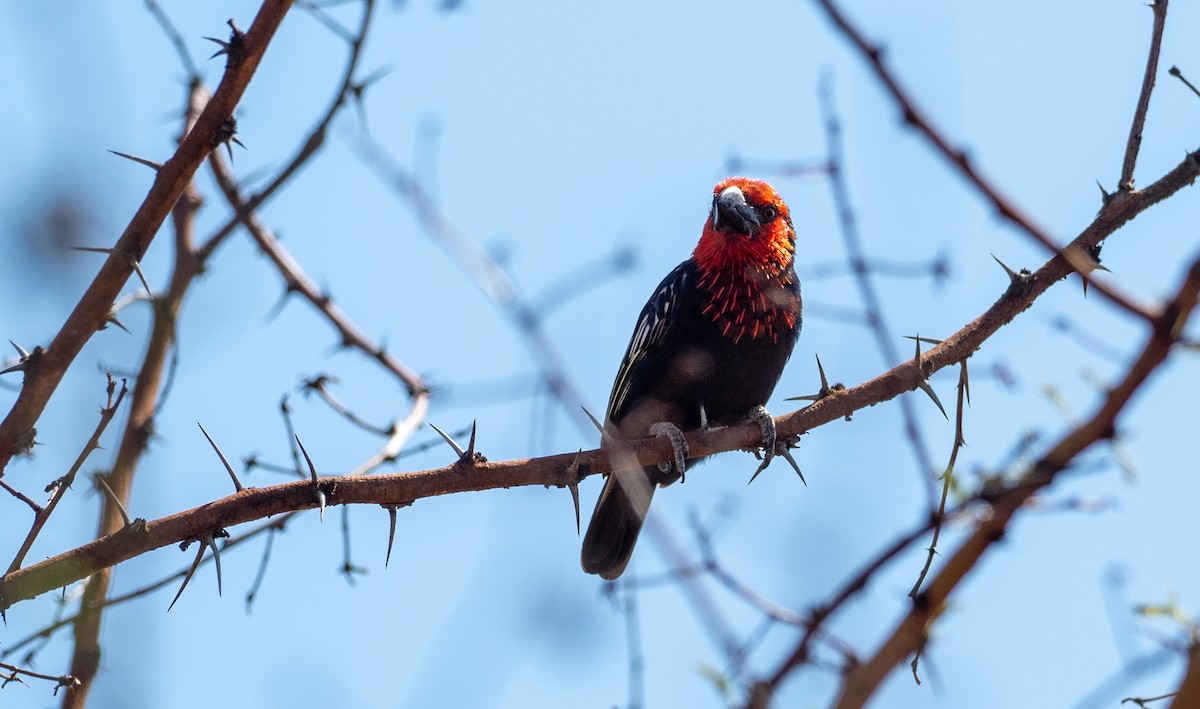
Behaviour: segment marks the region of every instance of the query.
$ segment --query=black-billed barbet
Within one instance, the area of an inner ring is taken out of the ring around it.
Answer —
[[[742,423],[766,416],[764,442],[767,455],[774,452],[774,430],[764,408],[788,360],[801,328],[801,296],[794,268],[795,233],[787,206],[772,186],[759,180],[733,176],[716,185],[711,208],[695,251],[661,282],[641,312],[612,389],[605,419],[606,433],[621,441],[660,435],[672,438],[677,460],[687,458],[680,431]],[[673,483],[684,471],[669,465],[617,471],[608,476],[584,538],[581,557],[583,570],[611,580],[621,575],[629,561],[656,486]]]

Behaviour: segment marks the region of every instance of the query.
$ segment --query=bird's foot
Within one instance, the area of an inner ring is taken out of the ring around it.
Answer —
[[[773,459],[776,452],[777,434],[774,420],[764,406],[760,405],[753,408],[749,414],[749,419],[759,425],[761,434],[762,454],[762,462],[751,477],[751,483],[761,472],[767,468]]]
[[[680,481],[683,482],[688,454],[688,444],[682,431],[676,426],[669,422],[658,422],[650,427],[649,432],[652,436],[668,439],[671,443],[674,454],[674,460],[673,464],[680,477]],[[659,470],[664,473],[669,472],[672,466],[672,462],[665,462],[658,465]]]

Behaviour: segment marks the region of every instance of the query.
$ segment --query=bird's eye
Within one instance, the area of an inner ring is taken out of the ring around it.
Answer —
[[[778,211],[773,205],[766,205],[761,210],[762,217],[764,222],[768,222],[774,220],[778,215]]]

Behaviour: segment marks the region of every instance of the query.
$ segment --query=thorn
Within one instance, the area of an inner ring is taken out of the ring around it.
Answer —
[[[920,345],[922,340],[918,334],[915,339],[915,354],[914,361],[918,375],[918,381],[917,386],[929,396],[948,421],[948,416],[936,393],[933,389],[924,373],[921,363],[921,356]]]
[[[163,166],[163,164],[155,161],[125,153],[113,150],[108,150],[110,153],[150,168],[158,172]]]
[[[18,354],[19,358],[17,363],[7,368],[0,370],[0,374],[2,374],[19,371],[24,371],[30,361],[30,353],[13,341],[9,340],[10,344],[15,348]],[[35,353],[38,352],[38,348],[35,348]]]
[[[142,284],[146,291],[148,296],[153,297],[151,290],[145,275],[137,259],[127,254],[123,254],[139,277]],[[115,253],[113,249],[105,247],[71,246],[70,250],[104,254],[109,255]]]
[[[202,547],[207,546],[212,550],[216,572],[218,588],[218,595],[222,596],[222,575],[219,551],[212,534],[206,534],[201,537]]]
[[[180,587],[168,608],[169,613],[175,604],[179,599],[189,583],[200,563],[202,559],[205,548],[205,544],[200,544],[198,550],[196,557],[188,570]],[[186,540],[180,546],[181,550],[186,551],[187,546],[189,546],[193,540]]]
[[[218,56],[229,53],[230,43],[220,39],[206,36],[202,38],[215,43],[221,46],[219,50],[209,57],[209,60],[216,58]]]
[[[431,423],[429,424],[455,452],[459,457],[459,462],[461,462],[467,457],[467,451],[460,446],[453,438],[435,425]]]
[[[146,291],[148,297],[153,298],[153,294],[148,283],[148,281],[137,259],[130,258],[132,265],[142,284]]]
[[[819,355],[815,355],[818,368],[821,385],[817,394],[811,395],[806,395],[794,397],[790,397],[784,400],[791,401],[818,401],[828,396],[832,391],[828,383]]]
[[[992,255],[993,259],[1002,267],[1010,279],[1010,285],[1016,285],[1023,284],[1029,279],[1030,275],[1028,271],[1023,269],[1019,272],[1015,271],[993,254]]]
[[[387,546],[387,550],[385,558],[385,569],[390,561],[390,556],[392,552],[397,522],[397,507],[394,505],[385,505],[384,507],[388,510],[389,518],[389,537]]]
[[[93,477],[101,490],[116,507],[123,520],[125,527],[129,527],[132,524],[130,518],[121,502],[114,492],[107,483],[103,474],[97,473]]]
[[[473,465],[477,454],[475,449],[476,439],[476,420],[473,420],[469,441],[463,462],[469,465]]]
[[[115,325],[122,330],[128,334],[132,334],[127,327],[122,324],[118,319],[115,314],[110,312],[106,320],[106,323],[111,323]]]
[[[700,428],[704,430],[709,430],[709,422],[705,406],[701,403],[700,410]]]
[[[226,55],[229,57],[227,65],[239,63],[243,59],[245,34],[241,30],[237,28],[232,19],[226,22],[231,29],[230,40],[226,41],[220,39],[209,37],[203,38],[220,45],[220,49],[209,58],[210,60],[221,55]]]
[[[577,535],[581,534],[581,517],[578,485],[579,481],[578,471],[579,469],[579,459],[582,449],[580,449],[573,461],[566,470],[568,481],[566,485],[570,492],[572,497],[577,527]]]
[[[1097,178],[1096,183],[1101,193],[1102,197],[1102,205],[1107,205],[1110,200],[1112,196],[1103,186]]]
[[[934,346],[939,345],[945,340],[922,337],[918,335],[914,336],[910,336],[904,335],[903,338],[925,343]]]
[[[585,407],[581,407],[601,435],[603,444],[613,446],[617,445],[618,441],[605,428]]]
[[[320,520],[323,521],[323,516],[326,504],[326,497],[324,492],[320,489],[318,475],[312,460],[297,435],[294,435],[295,439],[308,465],[315,494],[318,503]]]
[[[232,165],[234,158],[232,151],[232,144],[236,144],[246,150],[246,146],[236,138],[237,128],[237,121],[235,117],[230,117],[217,129],[212,138],[214,147],[221,145],[225,145]]]
[[[200,429],[218,456],[234,483],[236,492],[242,492],[244,487],[230,464],[217,445],[201,424],[197,422]]]
[[[795,460],[790,451],[792,446],[790,441],[786,441],[781,449],[777,451],[779,455],[782,455],[786,461],[790,464],[801,480],[805,487],[807,487],[807,483],[798,464]]]

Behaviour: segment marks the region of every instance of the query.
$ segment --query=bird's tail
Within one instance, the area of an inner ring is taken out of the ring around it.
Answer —
[[[623,573],[631,557],[656,487],[651,481],[660,474],[656,467],[618,471],[610,474],[598,500],[582,544],[581,565],[585,572],[599,575],[608,580],[616,579]]]

